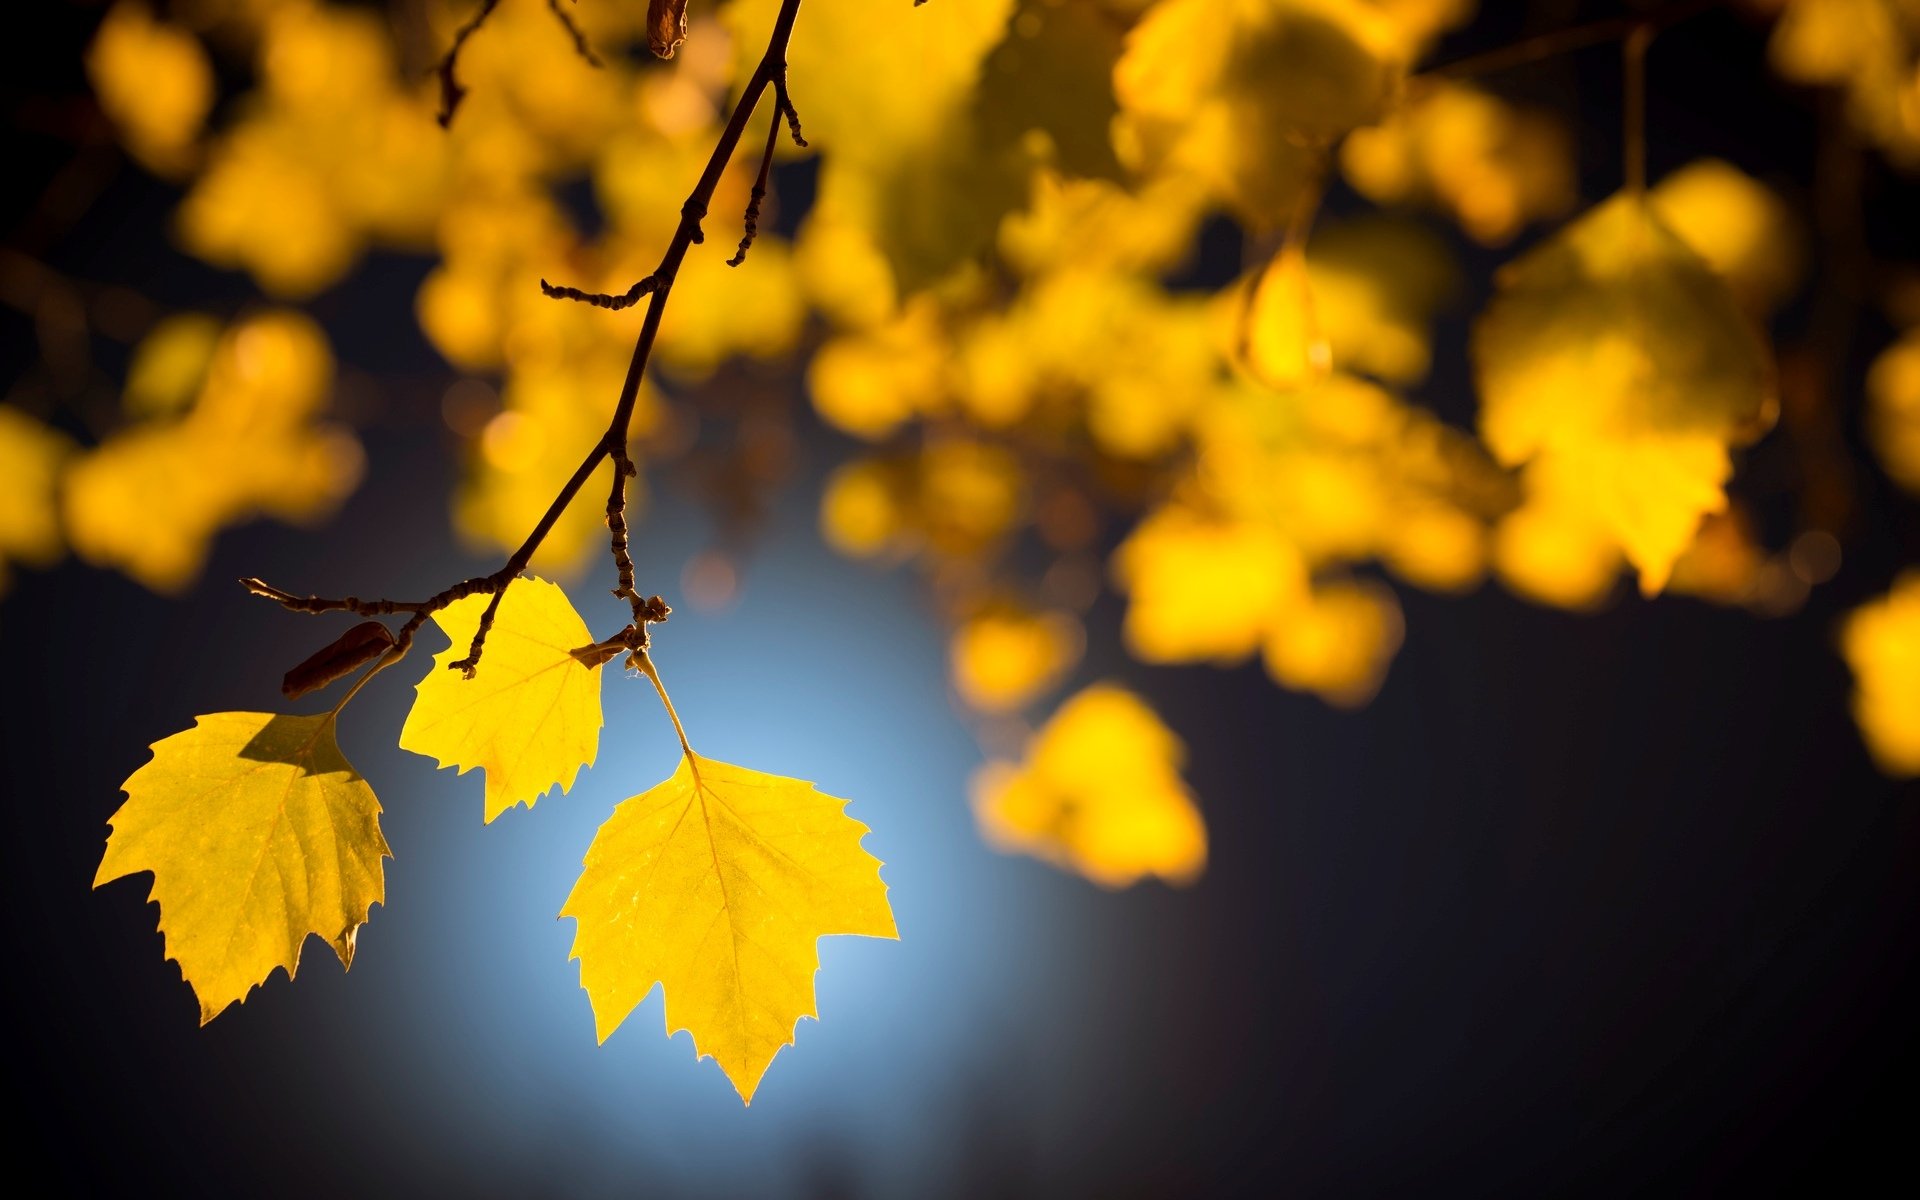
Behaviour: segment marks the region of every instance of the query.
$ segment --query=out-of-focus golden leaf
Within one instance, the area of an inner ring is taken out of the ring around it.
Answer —
[[[595,641],[559,585],[537,578],[517,579],[502,596],[497,616],[471,680],[448,665],[468,657],[470,643],[492,596],[470,595],[433,614],[434,622],[450,640],[422,681],[399,737],[400,748],[434,758],[439,766],[456,766],[460,775],[477,766],[485,772],[484,820],[488,822],[519,803],[530,807],[556,784],[563,794],[571,789],[580,768],[593,764],[602,722],[599,667],[588,668],[570,653]]]
[[[1318,229],[1307,248],[1307,270],[1316,321],[1330,351],[1331,360],[1343,370],[1372,376],[1393,384],[1414,384],[1425,378],[1431,361],[1431,325],[1437,313],[1459,288],[1458,269],[1444,243],[1424,226],[1386,218],[1362,218]]]
[[[108,11],[86,53],[87,75],[104,111],[117,127],[130,152],[148,169],[173,179],[192,169],[195,146],[215,95],[211,63],[197,38],[179,26],[155,19],[147,5],[123,0]]]
[[[1561,507],[1549,500],[1531,500],[1503,518],[1494,531],[1493,560],[1503,582],[1518,594],[1542,604],[1571,609],[1592,609],[1608,596],[1623,560],[1618,542],[1583,506]]]
[[[1180,885],[1196,880],[1206,865],[1207,833],[1202,817],[1180,774],[1183,751],[1180,743],[1142,700],[1117,686],[1101,684],[1086,689],[1065,702],[1028,746],[1025,763],[993,762],[976,774],[972,786],[974,812],[985,839],[1004,851],[1030,854],[1080,874],[1105,888],[1126,887],[1151,874]]]
[[[1002,259],[1029,276],[1067,267],[1122,271],[1152,271],[1172,266],[1189,252],[1191,240],[1205,209],[1205,192],[1192,180],[1178,174],[1146,181],[1135,191],[1103,179],[1069,178],[1050,168],[1033,172],[1030,198],[1026,207],[1004,217],[996,241]]]
[[[1852,710],[1868,746],[1881,769],[1889,775],[1904,777],[1920,776],[1920,572],[1904,572],[1887,595],[1863,605],[1847,618],[1841,637],[1843,653],[1856,679]]]
[[[827,482],[821,502],[820,523],[823,536],[839,552],[855,557],[870,557],[880,554],[898,539],[909,521],[893,475],[883,464],[863,459],[838,468]]]
[[[1851,122],[1895,162],[1908,167],[1920,162],[1920,18],[1910,0],[1790,0],[1775,27],[1769,48],[1772,65],[1786,78],[1802,83],[1838,87],[1845,90]]]
[[[1553,494],[1557,507],[1585,506],[1594,522],[1613,537],[1640,572],[1642,591],[1656,594],[1703,516],[1723,507],[1729,447],[1757,436],[1773,416],[1772,363],[1765,344],[1722,280],[1656,216],[1642,197],[1622,192],[1501,272],[1497,294],[1476,325],[1471,346],[1482,399],[1480,425],[1487,444],[1504,464],[1529,464],[1529,488]]]
[[[819,967],[817,941],[823,936],[846,935],[896,939],[898,935],[877,859],[860,845],[868,828],[845,814],[847,802],[819,792],[808,782],[752,771],[687,751],[670,779],[620,804],[594,837],[581,874],[559,914],[577,921],[571,957],[577,959],[602,1043],[657,984],[663,989],[666,1032],[690,1031],[698,1056],[712,1056],[748,1104],[776,1053],[793,1042],[799,1019],[818,1016],[813,981]]]
[[[924,298],[884,325],[829,341],[816,352],[808,369],[808,389],[816,409],[826,421],[845,431],[870,440],[884,438],[914,416],[937,410],[947,398],[946,376],[951,352],[935,306]]]
[[[1531,221],[1558,216],[1572,207],[1578,197],[1571,137],[1553,117],[1516,106],[1471,86],[1452,82],[1427,82],[1404,108],[1377,125],[1356,129],[1341,145],[1341,165],[1347,180],[1364,195],[1380,204],[1428,203],[1452,215],[1470,236],[1489,246],[1506,243]]]
[[[8,562],[23,562],[40,567],[58,561],[63,549],[56,490],[62,468],[75,450],[70,439],[10,405],[0,405],[0,591],[6,587]]]
[[[1389,589],[1360,581],[1336,580],[1318,584],[1272,619],[1264,644],[1264,663],[1271,678],[1286,688],[1312,692],[1341,707],[1363,706],[1377,692],[1392,659],[1401,644],[1404,627],[1400,607]]]
[[[1144,173],[1177,172],[1202,179],[1247,221],[1269,229],[1285,225],[1318,172],[1318,156],[1343,134],[1378,117],[1405,76],[1407,50],[1402,31],[1378,10],[1358,0],[1159,0],[1132,29],[1114,73],[1114,90],[1122,112],[1114,136],[1123,162]]]
[[[1296,388],[1331,371],[1331,351],[1321,327],[1308,274],[1305,246],[1291,241],[1280,250],[1252,281],[1244,312],[1240,339],[1247,368],[1268,386],[1281,389]]]
[[[209,147],[206,168],[195,180],[178,213],[180,237],[191,252],[218,266],[248,270],[270,294],[297,298],[313,294],[342,277],[372,239],[405,248],[425,248],[448,192],[452,150],[423,95],[402,88],[395,50],[377,13],[321,3],[275,5],[260,32],[258,66],[263,86]],[[472,56],[463,56],[463,71],[473,68]],[[517,66],[532,69],[523,56]]]
[[[1786,204],[1763,184],[1723,160],[1703,159],[1676,170],[1648,193],[1649,205],[1662,222],[1727,280],[1745,307],[1763,316],[1789,297],[1801,274],[1802,247],[1800,233]]]
[[[999,606],[967,618],[953,633],[948,651],[954,685],[964,703],[981,712],[998,713],[1020,709],[1056,683],[1079,657],[1085,637],[1077,621],[1063,613],[1035,613]]]
[[[301,716],[233,712],[199,716],[194,727],[153,744],[153,759],[125,781],[126,801],[111,818],[112,831],[93,885],[150,870],[168,957],[175,959],[198,998],[202,1025],[244,997],[279,968],[294,976],[307,935],[318,934],[350,968],[358,931],[384,896],[383,859],[392,853],[379,827],[380,806],[372,790],[338,750],[333,715]]]
[[[1867,422],[1874,447],[1887,473],[1906,490],[1920,495],[1920,328],[1912,329],[1875,359],[1867,378],[1868,409]]]
[[[162,318],[135,346],[123,390],[123,407],[129,416],[140,418],[177,414],[189,408],[196,400],[205,381],[221,336],[222,326],[218,319],[202,313],[183,313]]]
[[[1215,517],[1172,505],[1147,516],[1115,552],[1111,566],[1117,585],[1130,596],[1123,630],[1129,651],[1145,662],[1236,661],[1258,649],[1273,613],[1290,605],[1306,588],[1305,569],[1297,549],[1268,524]]]
[[[191,406],[183,415],[159,417],[124,428],[72,462],[61,495],[64,521],[75,553],[96,565],[117,567],[154,590],[175,591],[188,586],[200,572],[212,538],[221,528],[263,514],[289,521],[311,521],[327,516],[357,483],[364,463],[358,443],[344,429],[317,419],[331,389],[333,357],[320,328],[300,313],[272,310],[245,318],[223,332]]]

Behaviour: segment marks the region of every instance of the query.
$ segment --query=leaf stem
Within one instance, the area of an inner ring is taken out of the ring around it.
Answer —
[[[1497,73],[1600,44],[1628,38],[1641,28],[1657,32],[1723,5],[1724,0],[1692,0],[1649,13],[1615,17],[1552,31],[1426,69],[1415,81],[1470,78]]]
[[[1622,44],[1623,88],[1623,152],[1625,189],[1635,195],[1643,194],[1646,184],[1646,56],[1658,28],[1648,22],[1634,27]]]
[[[634,652],[633,657],[638,667],[653,685],[673,724],[685,757],[692,763],[695,757],[688,740],[684,727],[649,655],[644,649]]]

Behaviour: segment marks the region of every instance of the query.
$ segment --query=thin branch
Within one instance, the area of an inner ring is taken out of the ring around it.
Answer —
[[[784,63],[778,75],[773,81],[778,113],[785,116],[792,139],[797,147],[806,148],[809,144],[803,135],[800,117],[791,99],[786,74]]]
[[[604,67],[604,63],[594,52],[585,34],[561,5],[559,0],[548,0],[548,6],[552,14],[572,39],[576,54],[594,68],[599,69]]]
[[[727,263],[732,267],[742,266],[758,231],[758,221],[763,200],[767,192],[771,168],[781,128],[783,114],[777,104],[769,126],[768,137],[756,181],[751,191],[744,219],[744,231],[735,254]]]
[[[1646,184],[1646,55],[1657,30],[1654,26],[1642,24],[1633,29],[1622,44],[1623,92],[1623,149],[1625,190],[1634,195],[1644,193]]]
[[[627,448],[641,381],[657,337],[674,279],[690,248],[705,239],[701,227],[713,195],[761,98],[771,87],[797,132],[797,117],[784,98],[785,56],[801,0],[781,0],[765,53],[748,81],[681,213],[681,219],[657,269],[624,297],[606,297],[541,283],[545,294],[623,309],[647,295],[649,302],[617,403],[605,433],[594,444],[522,544],[497,572],[464,580],[421,602],[302,597],[252,578],[241,581],[250,591],[298,612],[346,611],[368,615],[408,612],[412,615],[396,634],[396,642],[349,691],[348,699],[376,674],[405,656],[415,633],[432,614],[467,596],[485,593],[491,596],[465,658],[448,665],[472,678],[505,591],[520,574],[599,464],[609,458],[615,463],[615,482],[606,508],[620,588],[634,609],[635,624],[623,633],[643,662],[646,625],[664,621],[671,610],[657,597],[640,598],[634,586],[625,520],[626,480],[636,473]],[[491,0],[457,38],[443,69],[443,81],[452,79],[452,61],[461,43],[498,2]]]
[[[1460,79],[1493,74],[1601,44],[1622,40],[1643,28],[1657,32],[1721,6],[1726,0],[1688,0],[1653,12],[1616,17],[1556,30],[1430,68],[1420,74],[1422,79]]]
[[[456,69],[459,56],[467,40],[488,20],[499,4],[499,0],[482,0],[480,8],[470,20],[458,29],[448,50],[435,67],[441,90],[441,106],[437,119],[442,128],[448,128],[458,107],[467,91],[456,79]]]
[[[635,652],[636,665],[653,685],[671,720],[685,756],[691,765],[695,759],[684,728],[675,708],[659,677],[657,670],[645,650]]]
[[[621,294],[595,293],[568,286],[553,285],[543,278],[540,283],[543,294],[550,298],[577,301],[601,308],[618,311],[634,306],[641,298],[654,292],[660,286],[656,275],[650,275],[637,282],[626,292]]]

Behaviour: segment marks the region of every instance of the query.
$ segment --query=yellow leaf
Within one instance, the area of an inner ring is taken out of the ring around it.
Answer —
[[[152,417],[180,413],[193,404],[202,387],[219,344],[222,328],[218,319],[203,313],[184,313],[163,318],[141,340],[133,351],[123,392],[123,408],[132,417]]]
[[[898,938],[877,859],[859,845],[868,828],[844,814],[847,802],[816,791],[813,785],[700,757],[688,749],[671,779],[620,804],[594,837],[578,880],[559,915],[578,921],[572,952],[593,1009],[598,1037],[603,1043],[658,982],[664,990],[667,1033],[689,1030],[699,1055],[713,1057],[747,1103],[777,1052],[793,1041],[798,1019],[817,1016],[813,980],[818,968],[817,940],[830,934]]]
[[[1132,30],[1114,72],[1114,91],[1122,112],[1115,129],[1116,146],[1127,165],[1148,172],[1186,173],[1202,179],[1248,221],[1270,228],[1283,224],[1318,171],[1317,156],[1344,133],[1377,117],[1404,75],[1406,49],[1400,28],[1360,0],[1160,0]]]
[[[1798,229],[1786,204],[1768,187],[1728,163],[1714,158],[1695,161],[1667,176],[1648,195],[1649,203],[1662,222],[1701,256],[1712,269],[1724,277],[1749,310],[1764,316],[1790,295],[1801,273],[1802,248]]]
[[[1403,635],[1404,625],[1398,603],[1386,587],[1358,582],[1337,581],[1316,586],[1303,600],[1274,616],[1264,647],[1264,659],[1269,675],[1284,687],[1316,693],[1329,702],[1344,707],[1362,706],[1376,694]]]
[[[179,590],[194,581],[214,535],[221,527],[264,513],[288,520],[309,520],[326,515],[356,484],[363,463],[360,448],[349,432],[314,420],[329,395],[334,362],[324,335],[308,317],[291,311],[268,311],[239,320],[221,336],[188,411],[177,419],[158,418],[121,430],[72,463],[62,488],[63,515],[75,553],[97,565],[117,567],[155,590]]]
[[[1856,679],[1852,710],[1865,740],[1882,770],[1890,775],[1905,777],[1920,776],[1920,572],[1904,572],[1887,595],[1856,609],[1848,618],[1842,630],[1842,651]]]
[[[1494,564],[1504,582],[1515,592],[1538,603],[1576,610],[1597,607],[1606,597],[1622,562],[1618,543],[1582,509],[1571,509],[1548,501],[1531,500],[1505,517],[1495,530],[1493,545]]]
[[[1482,400],[1480,428],[1495,456],[1510,467],[1532,462],[1539,482],[1571,505],[1584,496],[1597,523],[1615,538],[1640,572],[1643,591],[1657,592],[1703,516],[1723,506],[1729,447],[1754,438],[1773,418],[1773,369],[1766,345],[1721,278],[1660,221],[1643,197],[1622,192],[1501,272],[1497,294],[1474,328],[1472,352]]]
[[[1879,355],[1870,368],[1867,381],[1868,404],[1867,421],[1875,450],[1890,477],[1910,492],[1920,493],[1920,329],[1913,329]]]
[[[1239,340],[1248,369],[1261,381],[1277,389],[1296,388],[1328,374],[1332,366],[1330,348],[1319,321],[1308,271],[1304,244],[1292,240],[1279,251],[1253,281],[1242,317],[1243,323]]]
[[[214,75],[205,50],[192,34],[177,26],[155,20],[145,4],[118,3],[108,12],[86,54],[87,73],[103,110],[119,127],[130,152],[146,166],[165,176],[176,176],[191,166],[191,149],[214,99]]]
[[[9,559],[47,566],[59,558],[63,548],[56,501],[56,490],[62,466],[74,451],[69,439],[12,406],[0,405],[0,587],[4,586],[4,570]]]
[[[963,701],[979,712],[1006,712],[1019,709],[1057,681],[1079,656],[1084,638],[1077,621],[1063,613],[1028,613],[1017,609],[991,609],[966,620],[952,635],[949,655],[954,684]]]
[[[435,758],[439,766],[458,766],[460,775],[477,766],[485,771],[485,821],[490,822],[516,803],[531,806],[557,783],[563,794],[571,788],[581,766],[593,764],[602,720],[599,667],[586,667],[569,652],[595,641],[560,587],[540,578],[521,578],[507,588],[472,680],[448,665],[465,657],[490,596],[467,596],[434,614],[434,621],[450,640],[421,684],[400,735],[400,748]]]
[[[1340,162],[1348,182],[1370,199],[1382,204],[1422,201],[1449,212],[1472,238],[1489,245],[1506,243],[1529,221],[1559,215],[1572,207],[1578,195],[1572,139],[1555,117],[1518,107],[1474,87],[1455,82],[1429,82],[1397,112],[1377,125],[1355,130],[1341,145]]]
[[[154,744],[153,758],[123,784],[128,798],[111,819],[112,831],[93,885],[150,870],[166,948],[199,998],[202,1025],[245,996],[279,967],[293,977],[306,936],[317,933],[350,968],[358,930],[384,896],[383,858],[391,853],[379,827],[376,795],[338,750],[334,717],[232,712],[197,716],[195,727]]]
[[[1305,589],[1305,567],[1297,549],[1267,524],[1216,518],[1170,505],[1146,517],[1114,554],[1110,565],[1116,582],[1130,595],[1123,633],[1129,650],[1142,661],[1158,663],[1207,660],[1231,662],[1249,655],[1259,644],[1271,613]]]
[[[1416,384],[1427,374],[1431,357],[1429,325],[1457,286],[1458,271],[1444,243],[1426,227],[1405,221],[1376,218],[1355,220],[1317,230],[1307,250],[1307,271],[1318,334],[1323,337],[1331,360],[1345,371],[1366,374],[1394,384]]]
[[[852,557],[871,557],[885,550],[901,532],[907,520],[896,474],[884,464],[863,460],[840,466],[826,482],[821,501],[820,526],[824,538],[838,551]]]
[[[1140,699],[1120,687],[1102,684],[1089,687],[1067,701],[1032,741],[1024,765],[991,762],[974,777],[972,788],[975,815],[986,839],[1001,850],[1030,854],[1079,873],[1104,887],[1123,888],[1152,873],[1178,885],[1193,882],[1206,867],[1207,828],[1179,772],[1183,751],[1178,740]]]

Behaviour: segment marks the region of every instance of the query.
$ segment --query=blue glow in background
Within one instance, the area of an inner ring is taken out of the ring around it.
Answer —
[[[1530,608],[1493,588],[1456,600],[1403,591],[1409,637],[1375,703],[1353,715],[1275,689],[1257,668],[1148,670],[1119,653],[1115,602],[1095,607],[1081,682],[1115,676],[1146,694],[1190,748],[1189,776],[1209,821],[1213,861],[1197,887],[1112,892],[980,845],[963,790],[979,754],[946,700],[943,641],[912,579],[835,559],[812,530],[819,476],[850,447],[818,433],[747,558],[741,605],[720,615],[681,610],[661,632],[658,661],[702,751],[846,795],[884,867],[903,940],[825,939],[818,1007],[745,1110],[716,1067],[664,1032],[656,995],[599,1048],[558,911],[595,829],[617,802],[672,770],[672,735],[646,685],[610,677],[599,761],[571,793],[481,825],[480,785],[393,745],[424,655],[359,698],[343,721],[343,748],[380,793],[396,858],[351,974],[311,941],[297,982],[278,979],[203,1030],[135,881],[89,891],[120,782],[197,712],[277,707],[280,674],[337,628],[249,601],[229,580],[254,573],[294,588],[419,595],[498,560],[455,555],[445,515],[456,464],[435,412],[448,375],[419,341],[411,304],[423,264],[378,257],[310,306],[334,338],[370,431],[367,484],[324,530],[252,526],[221,535],[202,585],[174,600],[74,564],[18,576],[0,608],[0,876],[13,1167],[54,1192],[341,1195],[946,1196],[1479,1195],[1832,1192],[1848,1173],[1876,1169],[1887,1192],[1920,1190],[1911,1144],[1920,1051],[1920,803],[1872,770],[1851,723],[1835,622],[1920,555],[1913,505],[1868,476],[1842,574],[1793,620],[1771,622],[1674,598],[1578,617]],[[1814,123],[1801,97],[1755,87],[1765,36],[1731,16],[1708,16],[1661,35],[1649,147],[1653,176],[1706,152],[1785,182],[1812,179]],[[176,196],[130,171],[46,255],[79,278],[131,284],[164,306],[236,312],[251,286],[182,258],[160,235]],[[1561,63],[1553,106],[1579,98],[1586,195],[1617,184],[1616,57],[1604,49]],[[99,10],[54,6],[67,31],[6,42],[9,112],[40,90],[79,94],[78,52]],[[666,592],[710,532],[683,478],[655,480],[660,503],[637,530],[642,585]],[[1462,426],[1475,409],[1458,315],[1437,333],[1435,377],[1420,399]],[[1871,241],[1894,258],[1920,259],[1911,187],[1878,177]],[[19,133],[20,210],[74,148]],[[37,350],[27,320],[0,323],[0,372],[23,379]],[[571,589],[597,630],[622,620],[598,574]],[[1489,45],[1526,33],[1534,6],[1486,6]],[[1239,245],[1212,230],[1198,266],[1218,283],[1239,267]],[[1867,322],[1849,367],[1848,395],[1886,331]],[[1760,486],[1787,468],[1763,441],[1742,471]],[[803,206],[804,175],[780,183],[788,220]]]

